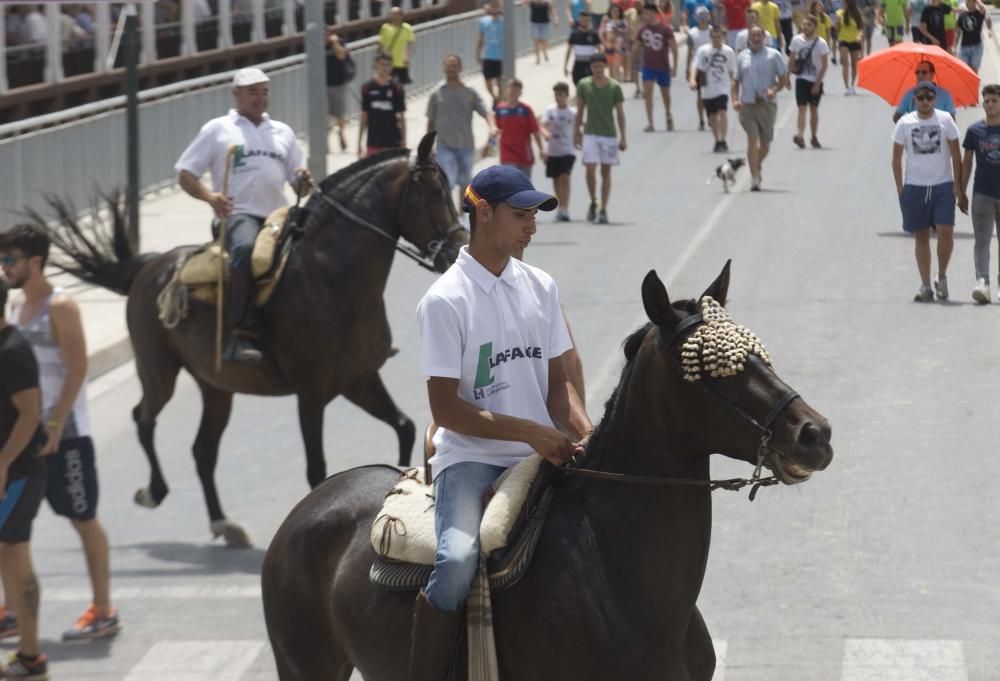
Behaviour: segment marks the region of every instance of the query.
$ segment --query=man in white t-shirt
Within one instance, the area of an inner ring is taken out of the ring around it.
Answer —
[[[950,115],[935,108],[937,88],[933,82],[921,81],[915,89],[916,111],[903,115],[895,126],[892,167],[903,220],[903,229],[914,236],[916,261],[922,285],[913,299],[918,302],[933,302],[935,295],[941,300],[948,300],[946,271],[953,248],[953,231],[956,199],[963,213],[967,211],[967,198],[953,180],[961,177],[961,157],[958,128]],[[937,237],[938,276],[931,289],[930,270],[931,266],[930,227],[936,227]],[[906,158],[905,177],[901,163],[905,152]]]
[[[710,36],[710,43],[702,46],[697,50],[689,75],[691,89],[697,89],[701,80],[700,89],[701,95],[715,141],[713,152],[728,152],[728,146],[725,140],[728,126],[727,116],[728,98],[736,73],[737,63],[735,51],[724,43],[725,32],[721,26],[712,26]]]
[[[230,282],[225,310],[230,339],[225,354],[226,360],[259,364],[263,355],[253,340],[255,333],[251,256],[255,239],[266,218],[275,210],[286,205],[283,186],[287,180],[301,197],[310,191],[311,180],[293,131],[285,124],[271,119],[266,112],[269,102],[269,77],[258,68],[245,68],[236,73],[233,82],[234,107],[224,116],[210,120],[185,150],[175,165],[182,189],[191,196],[210,204],[217,219],[226,218],[225,246],[229,255]],[[232,146],[234,150],[229,178],[229,196],[222,193],[227,157]],[[211,171],[212,190],[202,184],[200,178],[207,171]]]
[[[429,288],[416,309],[422,337],[421,372],[426,375],[431,412],[439,428],[434,438],[436,453],[430,461],[434,475],[435,525],[438,543],[434,567],[426,589],[418,595],[414,618],[409,680],[445,679],[464,618],[461,611],[478,563],[483,494],[502,472],[535,452],[557,466],[581,452],[592,427],[563,368],[562,355],[573,347],[561,312],[556,284],[548,274],[516,259],[536,231],[535,217],[538,210],[552,211],[557,205],[555,197],[536,191],[527,177],[513,166],[493,166],[478,173],[465,193],[465,210],[470,213],[471,241],[448,271]]]
[[[806,15],[802,20],[802,32],[793,37],[789,46],[789,68],[796,77],[795,97],[798,108],[797,117],[797,133],[792,139],[799,148],[805,148],[804,133],[807,107],[810,115],[811,146],[817,149],[822,148],[817,136],[818,124],[818,108],[823,92],[823,80],[828,66],[830,50],[825,40],[817,34],[817,18],[812,15]]]
[[[711,12],[706,6],[700,6],[695,10],[696,26],[687,28],[687,60],[685,73],[690,74],[693,66],[695,57],[700,48],[710,43],[710,35],[712,27],[710,26]],[[696,108],[698,115],[700,132],[705,130],[705,112],[701,87],[696,83]]]
[[[555,103],[548,106],[542,114],[541,125],[548,134],[546,169],[546,176],[553,180],[555,194],[558,201],[555,218],[557,222],[570,222],[568,211],[570,199],[570,175],[576,159],[573,138],[576,108],[568,105],[569,85],[564,82],[558,82],[553,88]]]

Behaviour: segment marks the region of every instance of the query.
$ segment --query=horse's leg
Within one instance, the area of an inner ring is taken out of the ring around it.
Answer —
[[[214,474],[218,458],[219,444],[230,417],[233,397],[231,393],[220,390],[199,381],[203,402],[202,419],[192,449],[210,519],[210,529],[214,539],[222,535],[228,546],[242,548],[251,546],[252,542],[247,532],[242,526],[227,519],[222,510],[214,478]]]
[[[311,488],[316,488],[326,477],[326,467],[323,448],[323,414],[328,401],[311,394],[298,394],[298,407],[300,427],[306,452],[307,466],[307,479]]]
[[[346,398],[376,418],[388,424],[396,432],[399,444],[399,467],[409,466],[415,438],[415,426],[411,419],[398,409],[385,387],[378,373],[373,372],[353,384],[343,393]]]
[[[699,610],[695,606],[688,628],[684,644],[684,657],[690,681],[712,681],[716,665],[716,655],[710,634]]]
[[[168,494],[169,490],[161,470],[154,444],[154,434],[157,416],[172,396],[180,366],[168,352],[159,353],[155,347],[150,351],[136,346],[136,369],[142,388],[142,396],[140,401],[132,411],[132,415],[137,427],[139,440],[147,456],[151,470],[149,486],[136,491],[134,498],[136,504],[149,508],[156,508]]]

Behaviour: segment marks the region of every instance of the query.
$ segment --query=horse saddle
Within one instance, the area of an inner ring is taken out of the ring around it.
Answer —
[[[284,271],[294,240],[289,218],[290,208],[283,207],[274,211],[265,221],[256,238],[252,254],[252,272],[256,283],[255,304],[259,307],[264,306],[269,300]],[[228,256],[216,242],[209,242],[188,255],[179,265],[178,281],[189,287],[191,297],[203,302],[215,304],[220,260],[224,279],[229,279]]]
[[[495,483],[480,526],[480,548],[486,556],[491,589],[502,590],[515,584],[527,570],[539,538],[553,493],[552,480],[557,470],[538,455],[534,454],[506,471]],[[370,571],[370,581],[389,590],[405,591],[422,589],[427,583],[433,566],[436,550],[433,488],[426,483],[424,469],[416,468],[402,472],[399,482],[387,493],[383,507],[372,525],[371,543],[377,555]]]

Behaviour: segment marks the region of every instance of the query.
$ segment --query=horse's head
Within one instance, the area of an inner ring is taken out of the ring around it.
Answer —
[[[778,377],[762,344],[752,332],[734,323],[724,309],[729,283],[729,262],[699,299],[671,304],[664,285],[653,270],[648,273],[642,284],[643,303],[651,324],[644,334],[636,334],[625,347],[632,356],[634,375],[644,376],[652,405],[669,405],[666,429],[692,453],[708,455],[716,452],[771,469],[784,484],[802,483],[815,471],[827,468],[832,458],[830,423]]]
[[[411,165],[398,194],[401,235],[421,250],[427,256],[433,259],[435,271],[444,272],[457,258],[460,247],[468,242],[468,234],[461,224],[452,200],[448,180],[432,154],[436,133],[431,131],[424,136],[419,145],[416,159]]]

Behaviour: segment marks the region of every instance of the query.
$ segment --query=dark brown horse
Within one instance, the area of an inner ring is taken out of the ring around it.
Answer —
[[[220,373],[213,370],[215,307],[191,301],[189,315],[175,328],[167,330],[158,318],[157,296],[173,275],[179,257],[194,246],[181,247],[167,253],[136,255],[129,246],[121,207],[113,202],[114,234],[88,232],[76,224],[66,207],[59,209],[62,224],[53,233],[54,242],[73,259],[63,267],[83,279],[127,295],[127,321],[143,395],[132,413],[152,470],[149,486],[136,492],[136,503],[153,508],[169,493],[153,446],[156,417],[172,396],[178,372],[184,367],[194,378],[202,392],[204,414],[192,449],[209,513],[212,533],[234,546],[250,544],[244,528],[224,517],[214,479],[220,439],[229,419],[233,393],[264,395],[296,395],[306,454],[308,483],[314,487],[327,477],[322,441],[324,407],[340,394],[395,430],[399,443],[399,465],[408,465],[415,437],[414,423],[395,406],[378,373],[390,353],[391,337],[382,295],[400,236],[421,251],[427,265],[442,273],[455,258],[464,237],[444,176],[431,155],[434,133],[422,139],[415,163],[409,163],[407,150],[387,151],[358,162],[325,179],[307,204],[303,235],[293,249],[283,277],[261,315],[261,341],[270,360],[261,367],[224,363]]]
[[[660,280],[651,271],[643,283],[642,298],[650,322],[625,340],[626,367],[590,444],[585,466],[595,471],[643,476],[644,484],[566,474],[560,476],[532,565],[519,583],[493,597],[494,626],[502,679],[521,681],[710,681],[716,661],[711,638],[696,605],[707,562],[711,529],[709,454],[718,453],[770,468],[780,481],[791,485],[828,466],[832,457],[829,423],[785,385],[765,360],[751,355],[742,370],[729,377],[686,381],[682,343],[702,326],[697,300],[671,304]],[[387,592],[369,583],[368,571],[375,556],[369,542],[370,526],[398,472],[386,466],[367,466],[335,475],[310,493],[289,515],[267,551],[262,576],[265,617],[281,681],[347,681],[355,667],[367,681],[397,681],[406,678],[414,593]],[[705,293],[724,305],[729,280],[728,266]]]

